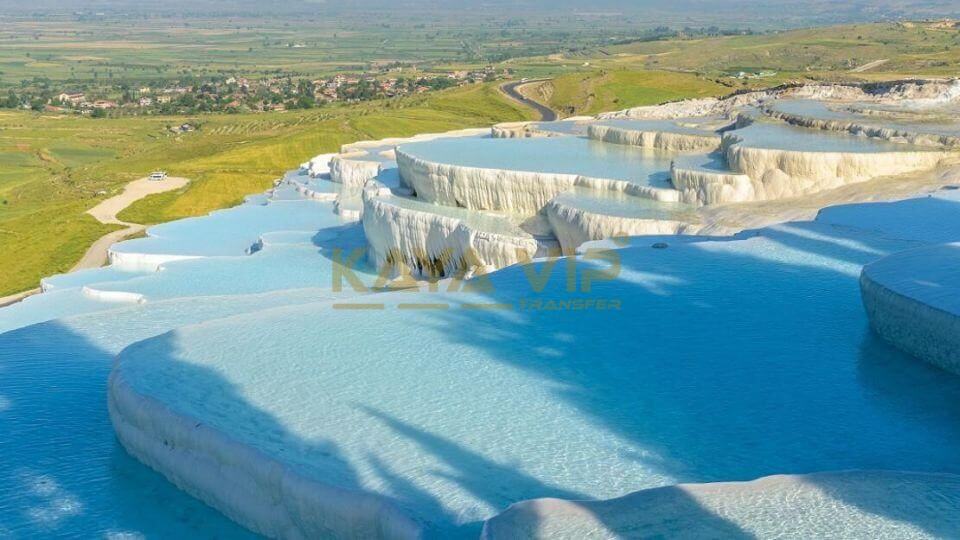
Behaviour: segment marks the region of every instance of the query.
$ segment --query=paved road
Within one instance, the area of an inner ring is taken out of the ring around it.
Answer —
[[[501,85],[500,89],[510,98],[537,111],[540,115],[542,121],[553,121],[557,120],[557,114],[551,109],[522,95],[517,89],[521,85],[533,83],[539,81],[527,81],[525,82],[515,81]]]

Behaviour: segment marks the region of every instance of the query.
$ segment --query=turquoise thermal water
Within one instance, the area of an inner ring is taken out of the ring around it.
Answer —
[[[863,107],[847,104],[836,104],[815,100],[781,100],[771,103],[770,108],[776,111],[807,118],[845,122],[852,122],[869,127],[898,129],[909,132],[951,136],[960,136],[960,126],[946,119],[957,113],[956,109],[933,109],[925,112],[932,118],[922,122],[923,109],[914,110],[913,118],[899,118],[888,115],[884,116],[869,115],[858,112]],[[876,110],[885,110],[882,107]]]
[[[701,119],[642,120],[636,119],[618,119],[604,120],[597,123],[601,125],[628,130],[650,132],[665,132],[691,135],[708,136],[717,135],[716,128],[721,126],[719,118],[711,117],[706,117]]]
[[[699,221],[691,206],[680,203],[661,202],[616,192],[602,192],[580,188],[576,188],[570,191],[562,193],[552,200],[563,206],[581,209],[591,213],[629,218],[635,218],[669,220],[674,220],[692,223]]]
[[[157,273],[120,273],[110,268],[51,279],[56,290],[0,310],[0,514],[0,537],[244,537],[246,532],[129,457],[116,441],[105,409],[106,381],[115,357],[126,348],[120,367],[138,390],[324,482],[384,495],[439,534],[476,533],[479,521],[520,500],[535,497],[606,497],[679,481],[739,480],[770,474],[857,468],[960,472],[960,382],[891,349],[868,331],[856,284],[860,266],[887,253],[960,235],[957,200],[942,196],[887,205],[861,205],[824,212],[817,223],[786,224],[733,240],[676,242],[667,249],[649,249],[650,237],[619,253],[622,265],[615,281],[595,281],[590,291],[569,292],[567,261],[506,270],[492,275],[490,291],[468,293],[399,292],[376,297],[385,310],[332,310],[333,249],[363,247],[358,225],[342,224],[329,203],[301,200],[285,185],[272,196],[254,196],[238,208],[152,228],[152,237],[115,246],[122,253],[193,255],[200,259],[168,263]],[[671,159],[663,154],[568,137],[525,141],[455,140],[404,145],[421,158],[473,166],[573,173],[661,185]],[[143,293],[146,303],[126,305],[95,301],[81,289]],[[450,310],[401,311],[399,303],[439,301],[451,305]],[[508,311],[463,309],[463,302],[513,305]],[[757,129],[751,134],[806,145],[805,139]],[[640,201],[595,202],[585,196],[576,203],[614,209]],[[543,290],[535,290],[530,272],[551,276]],[[573,301],[590,302],[594,309],[563,309]],[[579,285],[590,263],[574,270]]]
[[[930,151],[931,147],[915,146],[837,132],[805,128],[767,120],[760,119],[743,128],[727,132],[727,136],[739,138],[746,146],[758,148],[777,149],[793,151],[818,152],[869,153],[918,151]]]
[[[634,239],[642,244],[617,252],[621,267],[614,281],[597,274],[588,292],[583,290],[584,271],[606,268],[608,259],[574,267],[576,292],[569,291],[570,268],[565,261],[503,270],[491,276],[487,292],[400,292],[363,299],[385,305],[382,310],[336,310],[330,302],[287,306],[182,329],[137,344],[122,354],[119,368],[135,390],[265,453],[313,480],[383,495],[441,537],[475,533],[479,523],[514,502],[532,497],[601,498],[680,481],[744,480],[772,474],[852,469],[881,469],[959,472],[960,381],[889,348],[869,331],[856,284],[861,266],[886,254],[923,244],[927,237],[890,239],[882,228],[907,215],[895,206],[868,208],[855,226],[833,224],[828,218],[812,223],[789,223],[727,239],[672,243],[668,249],[650,249],[651,238]],[[942,233],[960,237],[957,202],[947,196],[922,199],[916,211],[940,218]],[[447,309],[409,311],[400,304],[447,304]],[[467,310],[463,304],[510,305],[513,309]],[[543,290],[533,288],[537,276],[550,276]]]
[[[669,173],[671,155],[665,152],[621,145],[613,145],[578,137],[551,137],[547,138],[513,139],[446,139],[401,145],[400,149],[404,152],[430,162],[480,168],[568,174],[599,178],[621,180],[638,184],[670,188]]]
[[[105,405],[106,382],[115,355],[129,344],[183,325],[249,311],[331,297],[330,259],[322,244],[338,239],[363,239],[358,225],[343,225],[332,214],[332,204],[306,201],[262,204],[271,197],[255,197],[247,204],[209,216],[157,228],[171,233],[161,242],[137,242],[137,253],[156,247],[166,253],[184,252],[229,255],[174,263],[158,273],[125,273],[109,267],[53,278],[54,290],[0,310],[0,377],[0,537],[145,537],[237,538],[251,535],[208,507],[190,497],[127,455],[114,438]],[[96,301],[82,294],[81,286],[96,287],[105,280],[118,290],[142,291],[152,299],[144,304],[123,305]],[[244,251],[262,237],[265,244],[260,252],[245,256]],[[291,227],[308,231],[270,234]]]

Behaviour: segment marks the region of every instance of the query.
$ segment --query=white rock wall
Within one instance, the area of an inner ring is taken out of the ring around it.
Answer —
[[[487,271],[531,260],[537,252],[538,242],[530,235],[511,235],[475,229],[468,222],[449,216],[405,208],[391,203],[388,190],[371,185],[364,192],[363,228],[369,244],[369,260],[379,269],[390,265],[397,270],[398,263],[403,263],[416,276],[434,277],[469,274],[479,269]]]
[[[756,196],[753,182],[748,175],[731,172],[710,171],[696,168],[686,168],[675,163],[671,166],[671,180],[674,186],[681,194],[681,201],[693,205],[709,205],[725,203],[745,202],[754,200]]]
[[[950,154],[936,151],[877,152],[869,153],[825,152],[811,152],[780,149],[754,148],[743,144],[735,134],[729,133],[724,136],[725,155],[731,170],[750,176],[754,187],[754,200],[767,200],[793,197],[865,181],[876,177],[906,174],[935,168]]]
[[[897,253],[865,266],[860,277],[861,296],[872,328],[885,340],[907,353],[955,374],[960,374],[960,300],[960,248],[955,243]]]
[[[709,152],[719,148],[721,141],[721,136],[697,135],[659,131],[648,131],[628,129],[603,125],[592,125],[587,129],[589,138],[613,144],[627,145],[671,151],[682,152]]]
[[[764,109],[765,114],[790,124],[809,128],[850,133],[852,134],[890,140],[901,141],[917,145],[939,147],[946,146],[951,147],[960,146],[960,136],[941,135],[908,130],[908,129],[868,125],[858,121],[850,121],[818,119],[778,111],[768,107]]]
[[[603,191],[615,191],[656,200],[674,202],[679,201],[680,195],[676,190],[651,187],[618,180],[593,178],[569,174],[528,172],[478,168],[428,162],[397,150],[397,161],[404,184],[414,190],[420,200],[434,203],[477,210],[488,210],[512,213],[523,216],[532,216],[540,212],[555,196],[576,186]]]
[[[277,461],[248,445],[242,444],[198,420],[175,412],[159,401],[136,392],[124,377],[122,352],[108,382],[108,411],[118,439],[127,451],[141,462],[162,474],[178,487],[248,528],[267,537],[290,539],[335,538],[408,539],[422,536],[420,526],[383,497],[339,488],[299,474],[294,468]]]
[[[575,255],[577,248],[586,242],[618,237],[648,235],[696,234],[701,229],[699,225],[680,221],[670,220],[623,217],[594,213],[552,200],[546,207],[545,212],[553,233],[559,241],[563,255]]]
[[[380,173],[382,169],[381,163],[376,161],[363,161],[362,156],[340,155],[332,158],[330,162],[329,171],[331,181],[339,183],[343,185],[342,193],[344,197],[358,197],[367,181],[376,178]]]

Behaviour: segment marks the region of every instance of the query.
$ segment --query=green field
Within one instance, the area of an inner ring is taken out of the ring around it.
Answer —
[[[232,74],[261,78],[283,75],[314,77],[346,71],[356,72],[394,62],[455,70],[515,58],[599,45],[610,39],[627,39],[650,22],[618,20],[606,14],[561,13],[551,17],[517,17],[508,14],[486,13],[483,18],[463,13],[405,13],[401,8],[386,15],[378,11],[365,12],[361,9],[325,16],[318,13],[295,17],[289,15],[216,17],[202,15],[129,17],[108,13],[101,17],[75,17],[68,13],[45,16],[34,14],[17,18],[0,13],[0,87],[38,77],[81,84],[135,81],[168,81],[186,75],[199,77]]]
[[[211,115],[192,118],[135,117],[114,119],[95,119],[16,112],[0,114],[0,262],[0,296],[36,287],[40,277],[69,270],[96,238],[112,230],[83,213],[101,200],[116,193],[125,183],[159,168],[194,181],[184,190],[149,197],[128,208],[120,217],[131,222],[153,223],[202,214],[239,203],[245,195],[264,190],[285,171],[319,153],[335,151],[342,144],[357,140],[488,125],[493,122],[529,118],[531,113],[500,96],[493,86],[476,85],[390,103],[373,103],[301,112],[241,115]],[[176,136],[166,126],[190,122],[200,124],[200,130]]]

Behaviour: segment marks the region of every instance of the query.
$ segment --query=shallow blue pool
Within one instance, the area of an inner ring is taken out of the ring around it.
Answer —
[[[328,303],[279,308],[187,328],[139,344],[122,355],[123,376],[139,391],[294,468],[299,474],[344,488],[381,494],[442,537],[475,534],[479,523],[517,501],[534,497],[603,498],[670,483],[751,479],[772,474],[854,469],[916,470],[960,473],[960,380],[897,352],[870,333],[856,284],[862,263],[918,243],[891,239],[872,231],[823,223],[793,223],[726,240],[673,243],[666,249],[650,249],[648,238],[619,253],[621,266],[617,280],[594,282],[590,291],[570,292],[566,264],[507,269],[493,275],[488,293],[399,293],[367,300],[386,304],[382,310],[333,311]],[[409,311],[399,306],[408,303],[448,303],[448,309]],[[562,308],[570,300],[605,302],[606,309]],[[462,303],[510,305],[512,309],[462,309]],[[530,280],[541,274],[551,277],[538,293]],[[949,229],[960,235],[956,218]],[[855,492],[845,502],[857,505]]]
[[[403,152],[431,162],[481,168],[568,174],[627,181],[632,183],[670,188],[670,170],[671,154],[660,151],[630,146],[609,144],[580,137],[551,137],[546,138],[512,139],[440,139],[428,142],[405,144],[399,147]]]
[[[772,103],[769,107],[775,111],[807,118],[845,122],[854,122],[860,125],[872,127],[897,129],[913,133],[952,136],[960,136],[960,126],[946,119],[956,114],[957,110],[932,108],[926,111],[922,108],[910,109],[885,108],[881,105],[872,104],[862,105],[837,104],[831,105],[821,100],[797,100],[779,100]],[[858,112],[864,107],[893,112],[913,112],[914,118],[899,118],[889,115],[880,118]],[[930,116],[923,122],[925,113]],[[937,118],[938,112],[942,115]]]
[[[168,263],[157,273],[122,273],[110,268],[54,278],[55,290],[0,311],[0,537],[82,537],[235,538],[249,534],[127,456],[114,437],[105,404],[108,375],[118,352],[147,339],[126,361],[139,390],[335,485],[382,494],[440,535],[475,534],[481,521],[519,500],[545,496],[572,498],[609,497],[674,482],[749,479],[769,474],[857,468],[960,472],[960,381],[885,346],[868,329],[856,284],[860,266],[892,251],[960,236],[956,196],[824,211],[821,222],[774,227],[733,240],[675,241],[666,249],[649,249],[649,238],[622,252],[616,281],[597,281],[590,292],[570,292],[566,261],[494,273],[490,290],[466,294],[396,293],[382,298],[391,307],[376,311],[339,311],[331,309],[334,249],[364,250],[359,226],[341,224],[329,204],[297,199],[285,191],[209,216],[155,227],[157,237],[123,243],[117,249],[138,253],[191,254],[202,258]],[[437,141],[405,147],[465,162],[600,172],[651,182],[661,158],[642,150],[570,138],[499,142],[489,139]],[[571,192],[579,206],[665,212],[664,205]],[[143,294],[146,303],[128,304],[96,301],[83,288]],[[571,310],[546,307],[568,299],[617,302],[618,309]],[[423,311],[393,309],[396,304],[439,300],[454,308]],[[466,310],[462,302],[511,304],[511,310]],[[530,281],[549,275],[541,291]],[[375,277],[360,267],[361,280]]]
[[[203,254],[202,258],[168,263],[158,272],[128,272],[108,267],[50,278],[51,291],[0,309],[0,467],[0,538],[74,537],[243,538],[251,535],[128,456],[115,440],[105,406],[106,383],[115,355],[129,344],[183,325],[266,308],[331,298],[333,250],[344,249],[344,258],[365,245],[360,225],[344,225],[332,212],[332,204],[307,201],[277,202],[278,194],[251,198],[249,203],[208,216],[157,227],[163,238],[131,241],[115,246],[144,252]],[[84,293],[84,289],[131,292],[145,295],[146,303],[130,304],[99,301]],[[360,278],[369,283],[375,278],[360,261],[352,267]],[[243,253],[260,239],[261,249],[247,256]]]
[[[704,118],[656,119],[617,119],[603,120],[597,123],[606,126],[633,131],[656,132],[663,132],[702,136],[717,136],[716,130],[731,123],[718,117],[702,117]]]
[[[186,219],[152,227],[148,231],[149,237],[115,244],[112,250],[123,253],[142,253],[197,256],[242,255],[257,241],[261,230],[318,230],[331,221],[329,213],[323,210],[330,204],[306,200],[285,192],[280,200],[271,200],[266,204],[245,204],[226,211],[218,211],[204,217]]]
[[[915,146],[838,132],[798,127],[783,123],[760,119],[750,125],[743,128],[727,132],[728,136],[734,136],[742,140],[745,145],[756,148],[779,149],[810,152],[840,152],[863,153],[921,151],[931,151],[930,147]]]

